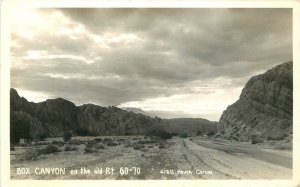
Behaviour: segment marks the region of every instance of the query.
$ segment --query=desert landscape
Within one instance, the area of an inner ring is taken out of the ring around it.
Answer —
[[[163,180],[208,179],[293,179],[293,65],[292,24],[293,12],[291,8],[247,8],[243,9],[233,8],[78,8],[47,9],[37,8],[18,11],[11,27],[11,75],[10,98],[10,123],[9,140],[10,148],[10,175],[13,180],[26,179],[44,180],[69,179]]]
[[[14,147],[14,151],[11,151],[11,178],[14,179],[291,179],[292,175],[292,152],[287,144],[278,145],[271,142],[267,145],[266,144],[254,145],[247,143],[242,144],[240,143],[222,140],[215,140],[210,138],[194,137],[185,138],[177,137],[166,140],[141,136],[113,136],[105,137],[101,136],[99,137],[75,137],[70,141],[65,143],[62,138],[55,138],[40,142],[37,145]],[[35,173],[35,168],[42,168],[66,168],[66,174],[60,175]],[[92,174],[85,174],[71,175],[68,171],[79,169],[82,167],[89,168]],[[121,175],[120,168],[129,168],[136,167],[140,168],[140,174],[130,173]],[[17,175],[17,168],[30,168],[31,173],[28,175]],[[113,168],[116,170],[115,174],[105,174],[105,168]],[[176,172],[179,170],[191,170],[193,174],[181,174]],[[92,172],[98,168],[103,168],[103,174],[96,174]]]
[[[224,111],[218,123],[202,119],[175,118],[171,120],[162,119],[157,117],[153,118],[142,114],[113,107],[106,108],[93,105],[83,105],[78,107],[66,100],[60,98],[39,103],[28,102],[25,98],[19,96],[16,90],[11,89],[11,178],[16,179],[288,179],[292,177],[292,126],[291,83],[292,61],[275,67],[263,74],[251,78],[243,90],[239,100]],[[48,173],[39,173],[46,168],[63,168],[64,174]],[[89,173],[71,174],[74,170],[79,171],[88,169]],[[113,168],[114,172],[102,173],[107,168]],[[263,97],[259,90],[263,84]],[[277,84],[282,91],[276,92]],[[265,89],[269,84],[272,89]],[[270,106],[262,111],[263,106]],[[101,174],[94,171],[101,170]],[[277,105],[274,105],[274,96]]]

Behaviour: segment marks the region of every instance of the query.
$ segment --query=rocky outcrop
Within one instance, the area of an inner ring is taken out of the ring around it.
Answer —
[[[103,107],[91,104],[87,104],[80,106],[76,106],[71,102],[61,98],[53,99],[49,99],[43,102],[37,103],[29,102],[24,98],[19,96],[15,89],[11,89],[10,93],[11,95],[11,117],[11,141],[14,142],[21,138],[30,139],[38,139],[45,136],[49,136],[54,137],[63,136],[64,133],[71,131],[76,135],[136,135],[143,134],[154,129],[159,129],[164,130],[166,122],[159,118],[152,118],[144,115],[126,111],[116,107]]]
[[[262,74],[252,77],[247,83],[243,89],[239,99],[233,104],[229,106],[223,113],[219,121],[218,130],[219,134],[225,137],[235,139],[241,141],[249,141],[253,135],[257,136],[258,134],[262,139],[275,140],[289,139],[292,137],[293,129],[292,123],[293,117],[293,62],[288,62],[283,64],[282,64],[275,67]]]

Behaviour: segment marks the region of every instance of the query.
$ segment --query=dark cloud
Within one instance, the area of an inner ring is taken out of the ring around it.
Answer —
[[[264,71],[275,65],[292,59],[292,9],[130,9],[38,9],[45,18],[45,23],[49,22],[50,28],[30,30],[34,37],[29,38],[23,37],[21,32],[13,26],[12,31],[12,87],[39,92],[45,92],[54,97],[56,96],[65,97],[77,103],[93,102],[104,105],[117,105],[122,103],[178,94],[195,93],[213,93],[215,87],[209,84],[219,79],[218,89],[227,89],[240,87],[255,73]],[[193,86],[200,86],[205,84],[209,85],[206,89],[194,91]],[[35,57],[30,55],[30,50],[40,54]],[[222,82],[222,79],[229,79],[229,83]]]

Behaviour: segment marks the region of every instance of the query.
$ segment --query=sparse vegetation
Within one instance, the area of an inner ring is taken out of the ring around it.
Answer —
[[[186,133],[182,133],[178,136],[182,138],[187,138],[188,136],[188,134]]]
[[[103,141],[102,140],[101,138],[95,138],[94,141],[99,142]]]
[[[58,152],[60,151],[57,146],[53,145],[54,144],[50,144],[48,145],[44,148],[39,150],[39,153],[42,154],[49,154],[53,153]]]
[[[251,137],[251,142],[252,144],[263,143],[263,140],[261,136],[257,134],[253,134]]]
[[[103,149],[106,147],[102,144],[98,143],[94,141],[90,141],[85,147],[84,151],[87,153],[94,153],[98,152],[99,149]]]
[[[90,148],[90,146],[86,146],[84,150],[86,153],[94,153],[98,152],[98,148],[97,150],[96,148],[91,146]]]
[[[207,133],[208,136],[212,136],[215,135],[215,132],[211,131]]]
[[[77,147],[75,145],[71,145],[69,144],[64,147],[64,151],[77,151]]]
[[[59,146],[63,146],[65,143],[62,141],[55,140],[51,142],[51,144]]]
[[[144,148],[146,147],[142,144],[134,144],[133,147],[134,150],[139,150],[143,148]]]
[[[106,147],[102,144],[97,144],[96,143],[95,148],[100,149],[104,149]]]
[[[163,139],[171,139],[174,135],[173,133],[169,133],[165,131],[159,130],[152,130],[154,131],[149,131],[151,132],[147,133],[147,136],[154,136],[159,137]]]
[[[67,131],[64,135],[64,141],[66,142],[70,140],[71,140],[72,136],[72,133],[68,131],[68,133]]]

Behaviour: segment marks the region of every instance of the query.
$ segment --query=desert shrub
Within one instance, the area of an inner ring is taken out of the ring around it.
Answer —
[[[55,140],[51,142],[51,144],[59,146],[63,146],[65,143],[62,141]]]
[[[28,147],[28,144],[26,143],[19,143],[19,146],[22,147]]]
[[[50,143],[46,141],[42,141],[38,142],[36,142],[33,144],[37,146],[44,145],[49,145]]]
[[[137,143],[142,144],[146,144],[152,142],[149,140],[140,140],[138,141],[137,142]]]
[[[134,144],[133,147],[134,150],[141,150],[139,149],[145,148],[145,146],[141,144]]]
[[[69,143],[69,144],[78,145],[82,144],[83,142],[77,139],[73,140],[72,139]]]
[[[118,144],[113,141],[110,141],[105,143],[107,144],[105,145],[110,146],[117,146]]]
[[[97,142],[93,140],[90,140],[86,142],[88,146],[89,145],[93,145],[97,143]]]
[[[198,136],[202,135],[203,132],[200,130],[198,130],[196,134]]]
[[[188,134],[186,133],[182,133],[178,136],[182,138],[187,138],[188,136]]]
[[[232,135],[231,140],[238,141],[240,140],[235,136],[233,136]]]
[[[63,138],[66,143],[68,141],[71,140],[72,136],[72,133],[70,132],[66,132],[65,134],[64,132],[64,137]]]
[[[64,151],[77,151],[77,146],[68,144],[68,146],[67,144],[64,148]]]
[[[37,140],[43,141],[47,140],[45,139],[50,137],[50,134],[46,131],[42,131],[36,135]]]
[[[215,135],[215,132],[211,131],[206,134],[209,136]]]
[[[154,136],[159,137],[163,139],[171,139],[174,135],[173,133],[169,133],[165,131],[159,130],[154,130],[149,132],[148,131],[147,136]]]
[[[109,138],[105,138],[104,137],[103,142],[109,142],[114,140],[110,138]]]
[[[98,149],[95,148],[97,147],[86,145],[85,149],[83,150],[87,153],[94,153],[98,152]]]
[[[252,144],[263,143],[263,140],[261,136],[257,134],[253,134],[251,137],[251,142]]]
[[[110,138],[106,138],[103,140],[103,144],[104,143],[108,146],[116,146],[119,145],[115,142],[114,141],[114,140]]]
[[[171,133],[172,136],[178,136],[178,133],[174,132],[175,133]]]
[[[95,144],[94,148],[95,147],[97,149],[104,149],[106,147],[102,144]]]
[[[101,138],[95,138],[94,141],[99,142],[103,141],[102,140]]]
[[[128,142],[124,144],[124,147],[130,147],[134,146],[130,143]]]
[[[161,140],[158,144],[158,148],[161,149],[167,148],[166,147],[166,143],[162,141]]]
[[[57,152],[59,152],[59,151],[58,147],[52,144],[47,145],[45,148],[39,150],[39,153],[42,154],[49,154]]]

